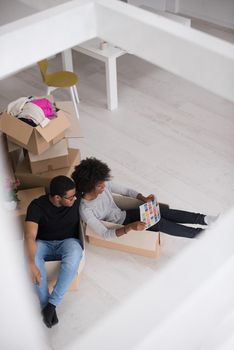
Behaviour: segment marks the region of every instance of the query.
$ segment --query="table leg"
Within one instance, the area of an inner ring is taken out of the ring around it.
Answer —
[[[117,108],[118,104],[117,85],[117,81],[116,62],[116,58],[108,58],[105,63],[106,73],[106,80],[107,100],[107,106],[109,110],[113,110]]]
[[[70,49],[68,49],[66,50],[61,53],[62,59],[62,61],[63,69],[69,71],[73,72],[73,67],[72,54],[72,50]]]

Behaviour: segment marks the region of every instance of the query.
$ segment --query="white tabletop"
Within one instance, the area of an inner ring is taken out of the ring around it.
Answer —
[[[99,38],[94,38],[92,39],[87,41],[72,48],[75,50],[87,54],[91,55],[89,56],[94,56],[91,54],[102,56],[107,59],[115,57],[116,58],[126,53],[127,52],[122,49],[117,47],[109,43],[107,43],[107,47],[103,49],[100,48],[100,45],[103,40]]]

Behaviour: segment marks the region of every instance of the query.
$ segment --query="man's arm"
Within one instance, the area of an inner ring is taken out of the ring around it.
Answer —
[[[34,222],[30,221],[26,221],[25,224],[25,246],[31,274],[33,282],[33,283],[38,284],[40,284],[41,277],[40,272],[35,263],[35,256],[37,248],[36,243],[36,238],[38,230],[38,224]]]

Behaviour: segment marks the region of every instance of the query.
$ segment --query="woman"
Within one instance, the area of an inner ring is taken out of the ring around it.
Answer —
[[[127,233],[131,230],[136,230],[140,231],[145,229],[145,224],[140,221],[140,213],[139,209],[121,210],[115,203],[113,199],[112,193],[120,194],[141,200],[145,203],[154,199],[154,195],[151,194],[146,197],[134,190],[116,184],[111,181],[110,169],[106,164],[95,158],[91,157],[81,161],[79,165],[75,167],[72,177],[76,184],[77,194],[81,196],[80,211],[80,215],[83,221],[88,224],[91,228],[105,240],[109,240],[123,235]],[[204,230],[201,228],[196,228],[180,225],[185,223],[189,224],[208,225],[217,219],[217,217],[196,213],[179,210],[171,209],[167,206],[160,204],[161,220],[155,225],[150,227],[148,230],[153,231],[160,231],[175,236],[193,238]],[[125,225],[118,229],[109,229],[104,226],[101,220]]]

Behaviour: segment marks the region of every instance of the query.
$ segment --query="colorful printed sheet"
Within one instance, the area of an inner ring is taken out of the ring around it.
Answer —
[[[141,221],[146,223],[146,229],[154,225],[159,221],[161,217],[160,213],[159,204],[158,205],[156,198],[155,200],[142,204],[144,205],[139,206],[140,212],[140,217]]]

